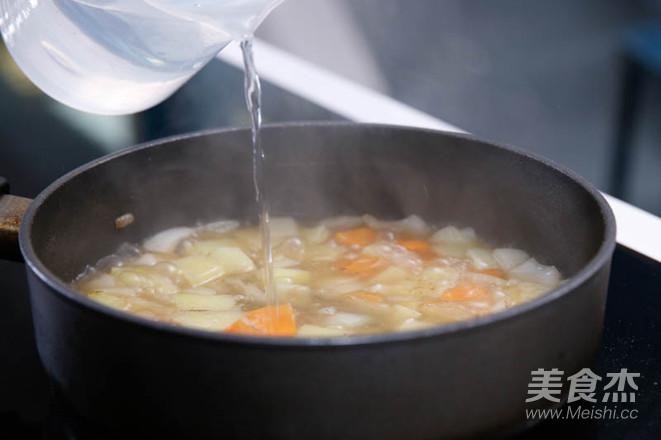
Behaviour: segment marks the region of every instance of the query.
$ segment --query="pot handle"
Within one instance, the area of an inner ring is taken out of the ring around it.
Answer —
[[[9,184],[7,180],[0,176],[0,259],[20,262],[24,261],[20,251],[18,239],[18,234],[21,220],[24,214],[32,200],[26,198],[15,196],[9,194]]]

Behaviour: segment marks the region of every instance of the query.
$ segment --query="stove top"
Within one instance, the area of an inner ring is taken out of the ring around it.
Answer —
[[[661,264],[619,245],[614,254],[602,345],[597,359],[590,369],[595,374],[606,379],[609,373],[616,373],[624,369],[631,373],[641,374],[634,379],[637,386],[635,402],[598,404],[602,408],[609,408],[613,411],[597,416],[593,412],[583,417],[576,416],[587,407],[585,401],[580,400],[565,406],[563,415],[569,410],[574,416],[561,419],[546,418],[531,429],[515,436],[511,440],[579,439],[586,440],[603,440],[620,439],[655,440],[661,438]],[[51,399],[46,379],[40,366],[33,339],[23,267],[14,263],[0,262],[0,277],[3,281],[0,298],[0,352],[4,354],[0,357],[0,438],[17,439],[58,440],[71,438],[55,402]],[[621,417],[623,408],[628,417]]]

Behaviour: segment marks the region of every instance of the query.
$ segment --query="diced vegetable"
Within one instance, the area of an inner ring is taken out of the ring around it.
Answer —
[[[225,274],[223,267],[213,258],[196,255],[192,255],[172,261],[172,263],[180,269],[185,279],[194,287],[204,284],[221,277]]]
[[[526,282],[516,282],[508,285],[503,288],[503,291],[507,297],[511,300],[513,305],[520,304],[531,300],[543,294],[548,289],[543,285]]]
[[[123,310],[127,309],[128,303],[128,299],[125,297],[104,292],[97,293],[93,293],[89,295],[89,298],[102,304],[114,309]]]
[[[369,215],[364,215],[363,219],[368,226],[375,229],[386,229],[394,232],[394,233],[411,235],[416,236],[422,236],[428,234],[428,227],[422,218],[416,215],[412,215],[401,220],[393,221],[385,221],[377,219]]]
[[[182,290],[182,293],[188,293],[200,295],[215,295],[216,293],[217,292],[213,289],[206,287],[202,286],[198,286]]]
[[[421,316],[420,312],[414,309],[399,304],[393,305],[393,310],[392,315],[394,319],[401,322],[413,318],[417,318]]]
[[[317,226],[312,228],[307,228],[302,230],[302,234],[305,241],[309,244],[316,245],[321,244],[327,241],[331,238],[332,234],[330,230],[326,226],[322,225]]]
[[[290,304],[284,304],[276,307],[270,306],[247,312],[243,318],[233,323],[227,330],[230,333],[250,335],[289,336],[293,336],[297,333],[293,310]]]
[[[356,298],[369,303],[380,303],[384,302],[384,297],[380,295],[367,292],[363,291],[357,291],[349,294],[348,295],[354,298]]]
[[[232,309],[236,304],[234,297],[230,295],[208,295],[188,293],[182,293],[178,294],[175,294],[170,297],[177,309],[190,311],[194,310],[207,311],[227,311]]]
[[[431,246],[429,242],[420,240],[396,240],[396,243],[404,247],[408,250],[416,253],[420,257],[424,260],[430,260],[438,256],[435,251],[431,249]]]
[[[333,298],[352,292],[366,289],[365,283],[360,281],[353,277],[328,277],[317,282],[315,286],[318,294],[324,297]]]
[[[164,294],[171,294],[177,292],[179,288],[170,278],[162,274],[155,267],[139,266],[128,266],[124,267],[112,267],[110,274],[123,285],[140,288],[154,288]]]
[[[492,255],[492,252],[486,249],[478,248],[472,248],[467,250],[466,255],[471,259],[473,266],[476,270],[481,271],[488,269],[496,268],[498,264],[496,260]]]
[[[484,299],[489,293],[488,289],[483,286],[475,284],[462,284],[444,292],[442,296],[442,300],[449,301],[472,301]]]
[[[387,284],[394,284],[405,280],[410,277],[410,273],[406,270],[396,266],[391,266],[372,277],[370,280],[371,283]]]
[[[376,332],[413,330],[494,313],[539,296],[561,283],[560,275],[554,267],[542,265],[521,250],[510,248],[490,249],[474,235],[476,231],[448,226],[432,234],[422,218],[412,216],[396,221],[383,221],[368,215],[361,217],[339,217],[301,228],[293,218],[276,218],[271,221],[273,284],[279,306],[273,305],[264,287],[265,265],[263,261],[262,240],[258,226],[241,227],[237,221],[225,220],[191,228],[172,228],[145,240],[141,248],[126,243],[73,282],[77,288],[99,303],[146,318],[194,328],[240,334],[311,337],[346,336]]]
[[[328,317],[326,321],[328,325],[341,327],[342,328],[350,328],[359,327],[364,325],[370,322],[373,318],[369,316],[360,314],[348,313],[341,312],[335,314]]]
[[[310,272],[305,270],[284,268],[274,268],[273,272],[274,278],[278,283],[291,284],[305,285],[309,285],[311,277]]]
[[[191,247],[187,251],[188,254],[196,254],[200,255],[207,256],[212,252],[217,249],[223,247],[240,247],[240,242],[236,239],[227,237],[225,238],[216,239],[210,240],[199,240],[195,241]]]
[[[376,238],[376,233],[373,229],[365,227],[337,232],[334,237],[335,241],[340,244],[348,246],[357,246],[364,247],[372,243]]]
[[[525,252],[521,250],[517,249],[509,248],[501,248],[493,250],[492,254],[494,258],[497,262],[500,268],[505,270],[509,270],[521,264],[529,259],[529,255]]]
[[[356,259],[346,259],[338,261],[334,266],[346,273],[352,275],[356,275],[362,278],[369,278],[384,268],[386,261],[379,257],[369,256],[362,256]]]
[[[449,266],[443,267],[433,266],[435,267],[429,267],[424,270],[421,277],[425,280],[444,281],[448,283],[455,284],[461,275],[462,271],[458,268]]]
[[[173,322],[183,326],[188,327],[211,331],[225,331],[228,327],[241,318],[242,314],[243,313],[236,311],[212,312],[186,311],[175,313],[172,318]]]
[[[309,261],[335,261],[340,257],[346,252],[346,248],[339,246],[334,246],[327,244],[321,244],[317,245],[308,246],[306,250],[304,258]]]
[[[102,273],[97,276],[89,280],[86,284],[87,289],[91,290],[111,288],[116,286],[116,279],[115,277],[105,273]]]
[[[237,220],[221,220],[205,224],[201,228],[205,230],[212,231],[219,234],[225,234],[239,228],[240,224]]]
[[[510,270],[510,274],[521,280],[530,282],[539,283],[548,286],[553,286],[558,284],[561,277],[559,272],[555,267],[542,265],[533,258],[530,258],[520,265]]]
[[[431,325],[430,324],[416,319],[415,318],[411,318],[404,321],[397,329],[399,331],[412,331],[427,328]]]
[[[479,273],[497,278],[503,279],[507,279],[507,275],[503,270],[494,268],[492,268],[488,269],[480,270]]]
[[[143,248],[150,252],[168,253],[173,252],[180,241],[190,236],[195,231],[191,228],[185,227],[176,227],[158,233],[143,242]]]
[[[231,275],[251,271],[255,269],[255,265],[250,257],[248,257],[239,247],[220,247],[209,253],[209,258],[213,260],[222,267],[225,275]]]
[[[407,250],[416,252],[419,251],[426,251],[431,249],[431,245],[428,242],[420,240],[396,240],[396,243],[404,246]]]
[[[453,226],[448,226],[441,229],[435,233],[430,237],[430,240],[435,243],[471,243],[476,241],[476,236],[475,231],[471,228],[459,229]]]
[[[441,243],[435,244],[431,247],[436,253],[443,257],[461,258],[465,258],[468,250],[473,247],[472,243],[452,242],[443,242]]]
[[[96,293],[130,297],[135,296],[139,293],[139,289],[132,287],[111,287],[113,288],[95,289],[91,289],[89,294],[94,294]]]
[[[156,257],[153,253],[144,253],[132,263],[139,265],[152,266],[158,263],[159,260]]]

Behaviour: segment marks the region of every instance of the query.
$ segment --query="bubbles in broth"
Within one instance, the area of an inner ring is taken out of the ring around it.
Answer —
[[[540,296],[563,282],[556,267],[542,265],[522,250],[510,248],[491,248],[471,230],[448,226],[434,230],[416,215],[397,221],[383,221],[366,215],[361,217],[332,217],[313,225],[302,225],[292,218],[273,218],[270,225],[273,254],[273,277],[279,303],[273,305],[265,292],[261,234],[258,227],[245,226],[236,221],[226,220],[193,227],[179,227],[160,232],[148,238],[138,247],[126,247],[118,254],[104,259],[77,279],[74,287],[98,303],[146,318],[181,326],[220,332],[264,336],[331,337],[415,330],[473,318],[498,312]]]

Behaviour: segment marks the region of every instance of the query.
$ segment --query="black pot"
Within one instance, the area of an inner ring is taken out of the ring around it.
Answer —
[[[535,300],[494,315],[422,331],[330,339],[264,338],[205,332],[153,322],[109,309],[75,292],[68,284],[78,273],[125,242],[134,242],[164,228],[220,218],[255,219],[257,212],[253,197],[249,132],[243,129],[209,132],[159,141],[101,158],[62,177],[38,196],[26,212],[20,230],[20,243],[27,266],[36,337],[41,359],[64,411],[73,421],[78,435],[109,438],[308,439],[439,439],[504,434],[528,426],[525,409],[555,405],[547,400],[525,403],[532,370],[559,368],[567,376],[591,364],[600,342],[615,227],[612,212],[597,190],[574,173],[534,155],[460,135],[398,127],[337,123],[281,125],[266,128],[262,136],[268,157],[273,212],[312,220],[334,215],[370,213],[378,217],[399,218],[415,213],[433,224],[470,226],[497,245],[511,245],[525,249],[543,263],[556,265],[568,279],[562,286]],[[128,228],[116,230],[113,219],[130,211],[136,219]]]

